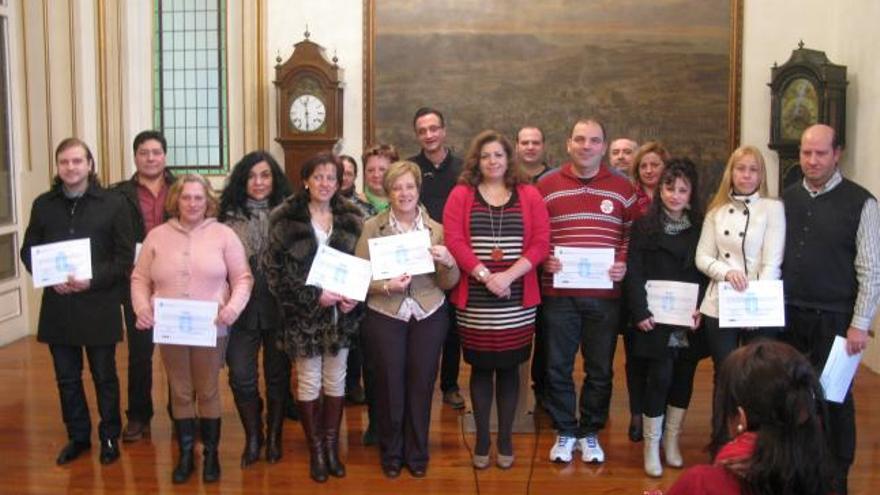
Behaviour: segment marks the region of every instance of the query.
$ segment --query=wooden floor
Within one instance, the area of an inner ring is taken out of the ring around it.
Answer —
[[[442,405],[436,393],[431,434],[431,461],[426,479],[414,479],[405,472],[396,480],[385,480],[379,467],[377,449],[361,446],[360,438],[367,419],[364,407],[348,406],[344,423],[343,456],[347,464],[348,477],[318,485],[307,478],[308,459],[302,430],[298,422],[285,421],[283,460],[272,467],[262,461],[244,470],[238,468],[243,436],[228,387],[223,387],[223,427],[221,445],[222,478],[218,484],[202,485],[199,467],[187,486],[175,486],[169,481],[176,450],[170,436],[170,423],[164,412],[166,392],[158,355],[154,395],[159,412],[153,422],[152,439],[134,444],[124,444],[120,461],[106,468],[98,464],[98,449],[64,467],[55,466],[54,458],[66,440],[48,349],[29,337],[0,349],[0,494],[36,493],[107,494],[179,493],[380,494],[577,494],[641,494],[645,489],[668,488],[681,471],[667,468],[659,481],[645,477],[642,470],[641,444],[630,443],[626,437],[628,414],[623,372],[622,346],[618,346],[610,424],[600,437],[607,454],[607,463],[598,466],[583,464],[577,459],[568,466],[549,463],[546,459],[555,437],[547,417],[539,412],[537,434],[519,434],[514,437],[516,464],[509,472],[493,468],[476,473],[470,466],[469,450],[474,440],[471,434],[463,435],[458,413]],[[850,494],[874,494],[880,486],[880,376],[863,367],[855,380],[859,431],[857,459],[850,477]],[[706,461],[704,450],[708,435],[711,364],[707,359],[701,365],[681,443],[687,465]],[[125,346],[120,346],[117,354],[123,390],[125,386]],[[94,420],[95,408],[90,378],[85,379]],[[460,382],[466,390],[468,366],[464,365]]]

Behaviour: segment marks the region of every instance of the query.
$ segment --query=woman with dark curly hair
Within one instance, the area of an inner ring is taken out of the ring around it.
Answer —
[[[688,159],[673,159],[668,161],[658,181],[657,192],[646,214],[634,223],[631,234],[625,290],[633,327],[627,329],[627,337],[630,343],[628,359],[639,363],[644,380],[639,384],[643,393],[641,400],[644,435],[644,470],[650,476],[659,477],[662,473],[659,451],[662,430],[667,465],[680,468],[683,463],[678,444],[678,436],[692,395],[694,374],[698,363],[706,354],[706,346],[701,332],[695,332],[701,324],[700,311],[693,307],[693,320],[689,327],[656,323],[647,303],[646,281],[655,280],[677,281],[699,285],[701,294],[705,289],[707,279],[696,267],[694,258],[702,223],[702,210],[697,196],[698,180],[696,166]]]
[[[280,324],[280,313],[275,299],[269,291],[264,273],[259,262],[266,251],[270,210],[282,202],[291,191],[287,178],[274,158],[266,151],[254,151],[245,155],[233,168],[220,200],[220,221],[230,227],[242,242],[255,280],[250,301],[230,331],[226,359],[229,369],[229,381],[246,438],[240,466],[246,467],[259,459],[264,438],[262,422],[263,403],[259,391],[258,354],[263,347],[263,368],[267,399],[266,430],[266,461],[276,463],[282,456],[281,442],[284,407],[290,388],[290,360],[277,347],[276,343]]]
[[[680,476],[667,495],[700,495],[705,494],[728,495],[827,495],[832,493],[832,461],[825,432],[827,419],[823,392],[810,362],[790,345],[770,340],[758,340],[734,351],[723,361],[716,386],[710,452],[713,464],[693,467]]]
[[[323,244],[348,254],[353,254],[362,228],[362,214],[358,208],[340,196],[339,191],[344,169],[337,158],[330,154],[320,153],[307,160],[301,170],[303,188],[285,201],[271,213],[267,251],[263,261],[269,288],[280,303],[282,315],[280,340],[283,350],[295,362],[298,384],[296,393],[300,409],[301,420],[310,450],[310,475],[314,481],[325,482],[329,474],[338,477],[345,477],[345,468],[338,458],[339,429],[342,417],[345,387],[346,360],[353,336],[357,330],[361,314],[356,310],[357,302],[333,292],[305,284],[319,245]]]

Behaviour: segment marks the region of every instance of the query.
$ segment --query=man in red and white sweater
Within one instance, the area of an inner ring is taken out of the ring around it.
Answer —
[[[626,179],[612,172],[602,161],[607,149],[606,133],[602,124],[594,119],[583,119],[576,122],[567,141],[567,148],[570,158],[557,172],[546,175],[538,184],[549,212],[551,228],[551,247],[562,246],[614,249],[615,260],[609,271],[609,278],[615,283],[612,289],[565,289],[553,287],[553,274],[563,269],[559,259],[551,255],[545,263],[542,281],[543,305],[543,323],[546,333],[547,368],[545,408],[552,417],[558,436],[549,456],[552,462],[570,462],[575,449],[581,450],[583,462],[604,462],[605,456],[597,436],[607,421],[612,387],[612,363],[618,328],[620,281],[624,278],[630,227],[636,213],[634,188]],[[583,353],[586,376],[582,389],[579,421],[572,371],[579,346]]]

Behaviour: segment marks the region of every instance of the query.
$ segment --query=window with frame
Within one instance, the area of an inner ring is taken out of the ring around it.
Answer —
[[[163,132],[167,140],[167,165],[172,168],[204,174],[225,174],[228,170],[228,135],[226,40],[226,0],[155,0],[154,7],[153,80],[154,126]]]

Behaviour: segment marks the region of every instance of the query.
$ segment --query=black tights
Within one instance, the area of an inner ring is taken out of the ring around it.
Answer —
[[[502,369],[488,369],[472,368],[470,382],[471,400],[473,405],[476,428],[476,440],[475,453],[479,455],[488,455],[490,447],[490,413],[494,395],[496,402],[498,418],[498,427],[497,444],[498,452],[503,455],[513,455],[512,436],[512,429],[518,397],[519,381],[519,365]],[[495,392],[493,395],[493,379],[494,378]]]

